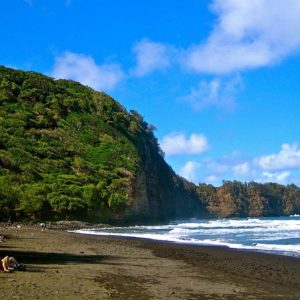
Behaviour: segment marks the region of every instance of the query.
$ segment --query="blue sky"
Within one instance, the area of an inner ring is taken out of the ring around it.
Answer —
[[[129,0],[12,0],[0,2],[1,21],[0,64],[14,68],[37,71],[56,78],[69,78],[110,94],[128,109],[137,109],[147,121],[157,127],[156,133],[167,160],[177,173],[196,183],[203,182],[219,185],[223,179],[230,180],[289,183],[300,184],[300,150],[299,146],[300,94],[300,2],[296,0],[255,0],[251,1],[229,0]]]

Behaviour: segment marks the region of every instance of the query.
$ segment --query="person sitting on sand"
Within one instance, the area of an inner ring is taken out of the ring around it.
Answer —
[[[4,272],[9,272],[15,269],[18,269],[19,265],[20,266],[19,264],[14,257],[5,256],[1,261],[1,263],[0,270]]]

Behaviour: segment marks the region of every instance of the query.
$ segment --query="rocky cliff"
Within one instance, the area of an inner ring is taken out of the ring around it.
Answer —
[[[223,217],[249,217],[272,216],[286,216],[300,213],[300,188],[292,184],[286,186],[274,183],[269,183],[261,184],[254,182],[244,183],[237,181],[225,181],[221,187],[215,187],[211,185],[201,184],[197,187],[197,191],[200,198],[205,202],[205,206],[210,215],[213,215]]]
[[[195,185],[176,175],[169,165],[167,165],[162,156],[153,149],[145,142],[143,145],[141,153],[142,155],[142,161],[136,179],[134,187],[134,201],[127,211],[127,215],[142,220],[150,219],[155,220],[183,218],[188,218],[207,214],[207,211],[198,197]]]

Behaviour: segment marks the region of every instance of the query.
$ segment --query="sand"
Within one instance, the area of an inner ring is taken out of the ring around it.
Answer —
[[[0,257],[7,255],[14,256],[20,262],[26,264],[27,270],[8,273],[0,273],[0,299],[131,299],[139,300],[148,299],[255,299],[300,299],[300,259],[291,257],[232,250],[227,248],[215,247],[204,247],[158,242],[140,239],[135,239],[81,235],[60,230],[42,229],[35,226],[7,226],[0,228],[0,233],[6,235],[4,243],[0,244]]]

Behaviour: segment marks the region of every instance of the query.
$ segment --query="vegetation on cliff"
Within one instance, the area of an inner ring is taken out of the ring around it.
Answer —
[[[136,111],[127,112],[120,104],[104,93],[95,91],[78,83],[64,80],[54,80],[38,73],[18,71],[0,66],[0,219],[4,220],[9,218],[22,217],[47,218],[55,216],[65,218],[71,216],[100,219],[107,214],[120,212],[133,201],[133,184],[141,161],[140,148],[145,142],[158,153],[160,152],[156,139],[153,134],[153,127],[148,125]]]
[[[300,213],[300,188],[292,184],[286,186],[274,183],[268,183],[262,184],[254,182],[244,183],[237,181],[224,181],[222,187],[216,187],[206,184],[200,184],[197,188],[197,192],[200,198],[204,200],[206,209],[210,214],[223,217],[243,217],[274,216],[280,216]]]

